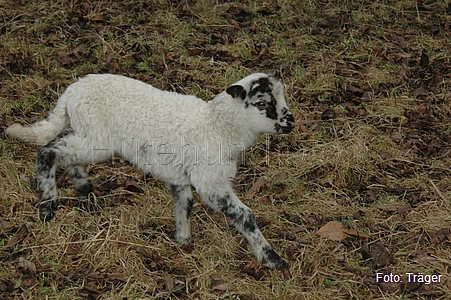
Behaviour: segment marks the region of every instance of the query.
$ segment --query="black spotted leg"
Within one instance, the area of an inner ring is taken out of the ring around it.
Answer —
[[[262,234],[258,227],[252,210],[242,203],[232,190],[218,195],[218,192],[206,193],[198,191],[203,200],[211,206],[214,210],[223,212],[239,232],[242,233],[250,245],[258,261],[269,267],[279,269],[286,269],[288,265],[272,248]]]

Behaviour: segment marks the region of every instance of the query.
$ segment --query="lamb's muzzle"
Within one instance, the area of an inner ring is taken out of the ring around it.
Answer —
[[[55,173],[58,166],[66,167],[81,198],[88,199],[92,189],[92,183],[83,168],[83,164],[102,161],[119,154],[142,170],[165,181],[173,197],[176,226],[175,240],[180,243],[192,243],[189,217],[193,203],[192,184],[202,199],[215,211],[224,213],[230,221],[247,239],[258,261],[272,268],[283,269],[289,266],[271,247],[258,228],[253,212],[241,202],[232,189],[231,180],[235,177],[237,169],[236,164],[242,151],[251,146],[260,133],[289,133],[295,126],[295,121],[285,101],[283,85],[272,75],[255,73],[240,80],[208,102],[195,97],[160,90],[137,80],[115,75],[89,75],[68,87],[47,119],[28,126],[13,124],[6,131],[6,135],[41,145],[38,151],[37,164],[37,177],[40,201],[39,216],[46,223],[53,218],[58,207],[58,193],[56,188]],[[161,144],[172,148],[173,156],[167,161],[162,160],[157,149]],[[71,130],[65,130],[70,123]]]
[[[290,114],[286,117],[287,121],[286,120],[287,125],[285,126],[283,126],[278,123],[275,124],[276,130],[277,132],[285,134],[289,133],[295,128],[295,124],[294,117]]]

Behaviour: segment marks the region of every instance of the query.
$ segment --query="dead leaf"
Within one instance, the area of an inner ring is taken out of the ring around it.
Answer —
[[[211,282],[210,287],[212,290],[226,291],[230,289],[230,285],[220,278],[216,276],[214,276],[211,278]]]
[[[371,238],[369,237],[371,236],[364,232],[355,230],[356,229],[347,229],[347,228],[342,231],[350,236],[352,236],[366,239]]]
[[[252,262],[246,265],[241,268],[241,272],[246,274],[252,277],[256,280],[258,281],[262,280],[265,276],[266,274],[264,270],[263,269],[259,269],[260,265],[255,261]]]
[[[280,201],[284,201],[288,200],[289,196],[286,194],[274,194],[273,197],[274,200]]]
[[[91,21],[103,21],[105,19],[105,15],[102,13],[98,13],[94,15],[91,19]]]
[[[338,265],[344,269],[344,270],[355,273],[360,273],[358,272],[363,271],[361,269],[348,264],[344,261],[338,261]]]
[[[24,289],[28,289],[32,287],[36,284],[36,280],[34,276],[33,277],[29,277],[23,278],[21,282],[21,286],[20,287]]]
[[[2,219],[0,219],[0,234],[3,234],[6,230],[6,229],[10,224],[11,223]]]
[[[72,255],[75,255],[80,253],[82,249],[81,245],[78,243],[77,242],[79,241],[79,237],[75,235],[73,236],[72,236],[70,240],[70,244],[67,247],[67,252]]]
[[[185,287],[185,282],[178,278],[174,277],[170,274],[165,274],[163,277],[165,281],[165,288],[168,292],[175,293],[182,291]]]
[[[180,248],[184,254],[191,254],[194,248],[194,245],[192,244],[184,244],[180,246]]]
[[[292,279],[291,273],[290,273],[289,269],[284,269],[286,270],[282,270],[282,276],[285,281],[288,281]]]
[[[165,285],[165,289],[170,292],[174,289],[174,280],[172,276],[173,275],[167,274],[164,275]]]
[[[296,240],[296,236],[295,232],[286,230],[283,230],[279,229],[276,234],[278,238],[287,240],[292,241]]]
[[[352,215],[355,220],[361,220],[366,214],[366,212],[361,210],[358,210],[352,213],[354,214]],[[366,193],[371,195],[368,196],[373,196],[374,191],[372,190],[370,190]],[[374,201],[373,199],[370,200]]]
[[[99,299],[101,295],[101,291],[98,290],[84,285],[83,287],[78,290],[78,295],[84,298],[88,299],[92,298],[93,299]]]
[[[423,115],[429,113],[429,112],[431,108],[430,109],[430,105],[431,104],[428,103],[420,105],[417,109],[418,112]]]
[[[408,204],[398,203],[392,203],[388,204],[380,205],[378,208],[382,210],[388,215],[393,214],[397,214],[395,213],[401,214],[405,212],[409,211],[413,208],[407,203]]]
[[[58,56],[57,60],[60,64],[64,66],[68,66],[73,63],[73,61],[70,57],[69,59],[69,53],[66,51],[60,51],[59,53],[58,51]]]
[[[405,290],[407,291],[414,292],[418,290],[423,284],[424,283],[418,282],[412,282],[410,281],[405,284]]]
[[[270,182],[267,180],[263,178],[259,178],[254,184],[248,191],[245,195],[245,198],[249,198],[253,196],[255,194],[259,192],[261,192],[268,189],[270,185]]]
[[[426,67],[429,65],[429,57],[423,49],[420,59],[420,66],[425,68]]]
[[[124,189],[131,192],[136,193],[143,193],[144,191],[139,185],[139,184],[134,181],[130,180],[126,180],[124,184]]]
[[[402,282],[393,282],[387,281],[389,282],[381,282],[379,283],[379,287],[384,291],[392,293],[394,293],[401,290],[402,286]]]
[[[412,95],[415,97],[422,96],[426,95],[426,93],[424,89],[422,88],[424,87],[420,87],[416,89],[412,92]]]
[[[361,250],[362,252],[362,256],[364,260],[368,260],[371,259],[378,267],[389,265],[392,261],[392,255],[385,245],[382,241],[378,241],[378,242],[372,244],[368,247],[367,245],[363,245]]]
[[[81,244],[69,244],[67,248],[67,252],[72,255],[75,255],[80,253],[82,249],[83,248],[79,245]]]
[[[88,50],[82,45],[80,45],[76,47],[72,52],[76,57],[76,58],[80,60],[81,59],[88,54]]]
[[[345,233],[346,227],[341,223],[337,221],[330,221],[319,229],[317,233],[319,235],[323,237],[325,237],[335,241],[340,241],[349,236],[347,235],[349,234]]]
[[[321,115],[321,119],[324,120],[329,120],[335,118],[336,114],[334,110],[335,109],[329,108],[325,109]]]
[[[260,216],[261,217],[256,218],[256,222],[259,229],[261,229],[269,225],[270,223],[270,221],[266,219],[265,218]]]
[[[373,50],[374,50],[377,56],[383,59],[388,61],[388,59],[377,46],[373,46]]]
[[[32,275],[36,274],[36,267],[34,263],[27,260],[23,257],[19,257],[18,260],[16,267],[19,272],[24,273],[22,274]]]
[[[451,242],[451,227],[447,227],[449,228],[443,228],[439,230],[431,236],[431,246],[435,246],[440,243],[446,238]]]
[[[137,252],[142,256],[144,263],[148,269],[152,271],[168,269],[167,265],[165,261],[165,258],[160,255],[157,251],[153,251],[151,255],[145,248],[139,247],[134,250]]]
[[[36,266],[37,271],[36,271],[37,273],[48,272],[52,270],[53,270],[50,264],[45,260],[41,258],[38,258],[36,262],[37,268]]]

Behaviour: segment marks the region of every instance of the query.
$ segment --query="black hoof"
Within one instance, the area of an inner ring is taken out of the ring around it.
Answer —
[[[286,269],[289,267],[288,266],[287,262],[282,259],[272,248],[268,247],[267,248],[263,248],[264,258],[263,256],[262,263],[270,268],[274,268],[280,270]]]
[[[45,209],[40,209],[40,213],[39,215],[40,219],[44,222],[48,222],[55,216],[55,212],[51,210]]]
[[[281,270],[288,269],[288,263],[282,259],[280,259],[280,261],[276,263],[275,268],[276,269]]]

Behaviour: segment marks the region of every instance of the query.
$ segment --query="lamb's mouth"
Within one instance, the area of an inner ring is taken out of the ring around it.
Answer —
[[[287,126],[283,126],[277,123],[275,125],[276,131],[284,134],[289,133],[292,131],[295,126],[295,123],[290,121],[287,121],[288,125]]]

